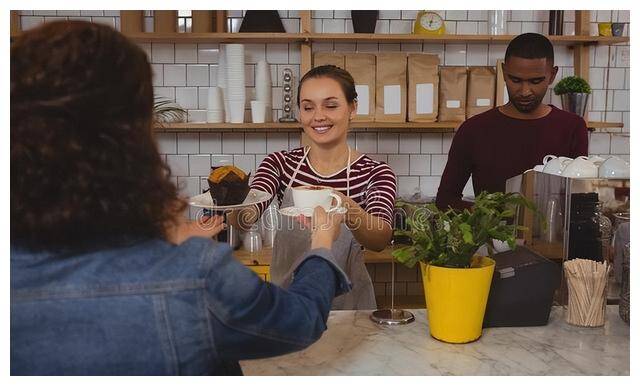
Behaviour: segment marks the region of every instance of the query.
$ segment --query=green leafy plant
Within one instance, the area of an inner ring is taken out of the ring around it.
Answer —
[[[183,108],[169,99],[164,97],[158,96],[154,96],[154,106],[153,110],[154,114],[154,118],[156,123],[178,122],[184,122],[187,115],[187,111]]]
[[[582,78],[575,76],[569,76],[559,81],[554,88],[554,94],[559,95],[570,93],[585,93],[590,94],[592,91],[587,81]]]
[[[516,230],[526,230],[526,227],[506,224],[517,215],[517,206],[523,206],[532,210],[538,214],[535,204],[518,193],[492,193],[482,192],[476,199],[472,210],[466,209],[459,211],[452,209],[444,211],[437,208],[434,203],[418,206],[400,203],[399,207],[410,206],[414,213],[406,219],[410,229],[406,231],[396,230],[396,235],[408,236],[412,241],[412,245],[400,248],[393,252],[393,256],[401,263],[411,268],[419,261],[445,267],[465,268],[471,266],[472,258],[479,247],[486,244],[489,251],[493,251],[492,239],[506,241],[511,248],[515,248]]]

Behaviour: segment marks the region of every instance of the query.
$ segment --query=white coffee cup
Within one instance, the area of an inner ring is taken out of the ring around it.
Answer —
[[[565,161],[570,161],[573,159],[566,157],[558,157],[554,155],[548,155],[543,158],[543,163],[544,167],[542,171],[549,174],[561,175],[564,168],[566,166]]]
[[[293,199],[295,207],[303,211],[304,215],[311,215],[316,206],[320,206],[328,212],[338,209],[342,204],[340,196],[334,192],[332,188],[323,186],[300,186],[292,189]],[[336,199],[336,204],[332,206],[332,199]]]
[[[598,168],[593,162],[589,161],[587,157],[583,156],[579,156],[572,161],[564,161],[565,166],[561,174],[563,177],[576,178],[598,178]]]
[[[544,169],[545,165],[539,164],[541,165],[536,165],[532,170],[539,172],[542,172]]]
[[[251,114],[253,123],[265,123],[267,102],[261,101],[251,101]]]
[[[599,168],[598,172],[599,178],[615,178],[626,179],[630,178],[630,166],[627,162],[620,158],[615,156],[611,156],[602,163]]]
[[[588,160],[592,162],[597,166],[599,167],[606,159],[596,155],[595,155],[588,157]]]

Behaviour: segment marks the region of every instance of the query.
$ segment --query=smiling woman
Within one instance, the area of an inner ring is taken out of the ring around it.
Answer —
[[[310,147],[277,152],[267,156],[258,169],[252,183],[252,188],[268,192],[278,199],[281,208],[293,206],[291,189],[300,186],[328,186],[341,197],[342,205],[346,207],[345,225],[332,250],[335,256],[346,257],[346,271],[353,283],[353,292],[336,298],[332,305],[332,309],[371,309],[376,307],[371,280],[365,267],[361,247],[378,251],[385,248],[392,236],[392,217],[396,191],[396,176],[388,165],[370,158],[349,147],[346,140],[350,122],[354,118],[357,105],[357,96],[353,79],[347,71],[332,65],[315,67],[302,77],[298,90],[298,101],[303,129],[310,139]],[[276,284],[287,283],[290,278],[290,267],[295,258],[309,247],[308,231],[295,226],[290,218],[283,216],[276,234],[271,267],[271,278]],[[269,204],[268,202],[230,217],[244,220],[239,224],[242,228],[256,221]]]

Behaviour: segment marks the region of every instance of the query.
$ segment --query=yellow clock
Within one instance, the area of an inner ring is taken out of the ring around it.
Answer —
[[[445,25],[444,21],[440,15],[435,12],[431,11],[421,11],[417,14],[414,26],[414,34],[428,34],[441,35],[445,33]]]

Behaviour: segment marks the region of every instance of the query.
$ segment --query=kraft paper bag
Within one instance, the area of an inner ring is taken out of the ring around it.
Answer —
[[[375,122],[406,122],[407,112],[406,94],[407,86],[407,59],[406,54],[399,52],[395,53],[378,53],[376,56],[376,94],[375,101],[376,105]]]
[[[428,54],[408,54],[408,122],[435,122],[438,116],[439,72],[439,68],[440,60],[438,55]]]
[[[496,66],[496,91],[495,106],[501,106],[506,104],[509,102],[509,98],[507,89],[502,68],[502,64],[504,63],[504,60],[498,59]]]
[[[455,121],[460,122],[465,120],[467,88],[467,71],[466,67],[447,66],[440,67],[439,111],[438,116],[440,122],[451,121]]]
[[[469,67],[468,72],[467,97],[467,102],[466,117],[469,118],[480,113],[487,111],[493,108],[495,103],[494,96],[495,96],[496,74],[494,67]]]
[[[376,107],[375,101],[376,93],[375,83],[376,71],[376,58],[375,54],[355,53],[357,54],[345,54],[345,63],[346,69],[354,79],[357,95],[358,105],[354,122],[374,122]]]
[[[316,67],[323,65],[334,65],[343,69],[345,69],[345,58],[344,54],[332,52],[315,52],[313,60],[313,66]]]

